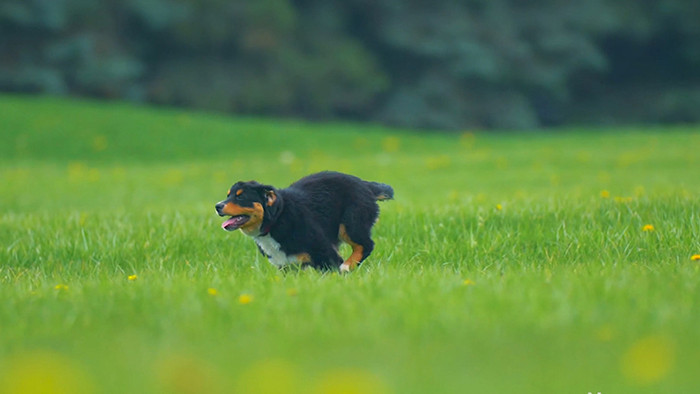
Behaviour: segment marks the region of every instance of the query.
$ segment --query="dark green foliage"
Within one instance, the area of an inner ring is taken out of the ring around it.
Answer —
[[[42,92],[128,99],[248,114],[372,120],[409,127],[449,129],[483,128],[524,129],[568,123],[700,122],[700,46],[699,3],[685,0],[591,0],[586,2],[495,0],[371,0],[123,0],[3,0],[0,4],[0,89],[5,91]]]

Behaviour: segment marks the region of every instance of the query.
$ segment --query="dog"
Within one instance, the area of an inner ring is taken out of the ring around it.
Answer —
[[[366,181],[354,176],[337,172],[326,171],[307,176],[282,189],[252,181],[235,183],[228,192],[226,199],[217,203],[214,208],[219,216],[230,216],[222,223],[222,228],[227,231],[241,230],[244,234],[254,239],[260,252],[274,265],[281,269],[291,265],[315,268],[322,271],[335,270],[342,272],[352,271],[370,255],[374,248],[374,243],[371,237],[371,229],[380,215],[377,202],[394,198],[393,188],[387,184]],[[337,253],[340,242],[348,243],[352,249],[351,255],[345,260]]]

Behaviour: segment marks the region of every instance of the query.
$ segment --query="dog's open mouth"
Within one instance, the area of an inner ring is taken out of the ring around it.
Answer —
[[[238,216],[233,216],[229,218],[229,219],[222,223],[222,228],[227,231],[232,231],[236,230],[250,220],[250,216],[246,215],[236,215]]]

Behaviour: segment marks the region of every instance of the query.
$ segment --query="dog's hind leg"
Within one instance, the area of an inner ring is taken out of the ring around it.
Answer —
[[[363,231],[354,228],[349,230],[345,224],[341,224],[339,231],[339,239],[346,243],[352,248],[352,254],[341,264],[339,268],[341,272],[347,272],[351,271],[355,268],[370,255],[374,247],[374,243],[370,237],[370,232],[369,227]]]
[[[371,229],[376,221],[379,214],[379,208],[374,198],[366,200],[362,200],[357,203],[347,207],[341,218],[338,236],[339,240],[348,244],[352,249],[351,255],[341,264],[339,268],[341,272],[349,272],[355,268],[370,255],[374,247],[374,243],[371,238]]]

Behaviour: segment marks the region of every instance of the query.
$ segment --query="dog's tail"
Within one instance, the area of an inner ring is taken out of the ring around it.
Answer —
[[[375,182],[367,182],[371,190],[374,194],[376,199],[380,201],[392,199],[394,198],[394,191],[392,187],[386,184]]]

